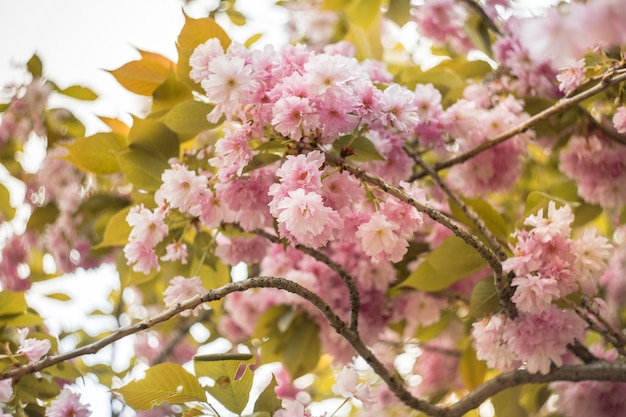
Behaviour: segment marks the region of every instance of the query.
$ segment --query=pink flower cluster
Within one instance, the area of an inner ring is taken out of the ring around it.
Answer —
[[[566,147],[561,151],[559,168],[566,175],[577,182],[579,196],[589,203],[598,204],[606,208],[616,208],[626,204],[626,147],[614,144],[610,139],[599,135],[593,135],[588,137],[576,136],[571,137]]]
[[[155,250],[155,246],[162,241],[169,231],[165,221],[166,212],[162,209],[158,208],[154,210],[147,209],[143,204],[131,208],[126,218],[127,222],[132,228],[129,238],[129,242],[124,246],[124,252],[129,265],[133,263],[133,270],[147,274],[153,269],[159,270],[160,266],[158,258]]]
[[[567,345],[577,340],[584,340],[586,324],[573,310],[562,310],[555,307],[551,307],[538,314],[523,314],[512,320],[506,318],[500,314],[491,317],[474,323],[472,327],[472,335],[476,352],[478,358],[487,362],[490,367],[503,370],[524,366],[529,372],[545,374],[549,372],[551,364],[561,366],[568,358]]]
[[[583,417],[592,416],[615,417],[622,417],[626,408],[626,383],[619,382],[597,381],[584,381],[576,383],[568,382],[557,382],[550,384],[550,388],[557,394],[556,408],[566,417]],[[614,349],[605,351],[603,347],[599,345],[593,345],[590,350],[597,357],[605,360],[609,362],[615,362],[618,356],[618,352]]]
[[[374,401],[374,393],[369,381],[361,383],[359,383],[359,373],[352,367],[344,366],[335,376],[336,382],[331,388],[334,393],[347,399],[356,399],[360,401],[365,409],[369,409]]]
[[[80,402],[80,395],[71,391],[66,387],[45,411],[45,417],[89,417],[92,413],[87,406]]]
[[[473,47],[464,28],[468,15],[468,11],[462,4],[452,0],[426,0],[423,5],[412,7],[416,10],[412,14],[413,18],[418,26],[420,33],[440,45],[449,45],[455,50],[459,52],[467,52]]]
[[[548,8],[545,15],[523,21],[520,27],[520,35],[522,42],[529,50],[532,57],[536,59],[551,59],[559,68],[579,59],[583,53],[596,47],[608,48],[626,43],[626,29],[623,24],[626,19],[626,12],[622,0],[597,0],[583,3],[573,2],[564,4],[560,7]],[[579,28],[586,28],[582,32]],[[543,36],[536,36],[539,32]]]
[[[570,207],[566,205],[559,208],[551,200],[545,217],[542,209],[535,215],[528,216],[524,223],[531,230],[516,230],[514,236],[518,239],[513,251],[514,255],[502,263],[504,272],[515,272],[515,278],[511,281],[516,293],[511,298],[519,311],[531,314],[541,313],[551,308],[552,302],[580,289],[585,295],[592,296],[596,293],[598,280],[606,268],[612,247],[607,239],[597,235],[595,229],[586,229],[578,239],[571,239],[571,224],[574,218]]]
[[[486,89],[468,87],[465,92],[466,97],[451,105],[440,118],[448,134],[455,139],[459,151],[464,152],[471,149],[526,120],[529,116],[524,112],[522,102],[510,96],[493,103]],[[515,184],[521,173],[522,163],[521,158],[525,153],[526,141],[533,136],[533,131],[519,135],[479,154],[467,161],[451,168],[448,177],[450,185],[455,189],[468,196],[480,196],[490,192],[508,190]]]
[[[47,104],[48,98],[53,89],[52,84],[47,82],[40,78],[34,78],[31,83],[24,87],[18,89],[8,108],[3,113],[0,123],[0,146],[6,144],[9,140],[13,140],[19,143],[25,143],[28,139],[31,132],[35,132],[39,136],[45,136],[45,131],[44,116],[43,112]]]

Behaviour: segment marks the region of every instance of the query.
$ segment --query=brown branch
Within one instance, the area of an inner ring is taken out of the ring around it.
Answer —
[[[482,384],[457,402],[446,409],[442,417],[460,417],[469,411],[476,408],[489,398],[505,389],[526,384],[544,383],[558,381],[568,381],[575,382],[588,380],[620,382],[626,382],[626,365],[600,361],[589,364],[566,366],[555,368],[547,374],[532,374],[524,370],[518,370],[501,374]]]
[[[598,83],[589,89],[582,92],[571,97],[567,97],[560,100],[553,105],[531,117],[522,123],[504,132],[492,139],[485,141],[480,145],[462,154],[445,161],[437,163],[432,167],[436,172],[464,162],[489,149],[494,147],[518,134],[523,133],[539,122],[548,118],[576,104],[601,92],[612,86],[626,81],[626,73],[618,73],[614,76],[612,71],[608,76],[602,77]],[[424,177],[429,174],[423,170],[411,176],[411,181]]]
[[[294,247],[298,250],[325,264],[338,274],[348,289],[350,301],[350,322],[349,326],[351,330],[358,333],[358,316],[360,308],[360,294],[355,280],[342,265],[334,261],[324,253],[300,244],[294,245]],[[280,238],[276,236],[259,229],[252,232],[258,235],[264,237],[274,243],[282,244],[283,242]]]
[[[326,152],[326,160],[340,167],[344,170],[349,172],[360,180],[376,186],[384,192],[391,195],[415,208],[420,212],[424,213],[453,232],[458,237],[471,246],[479,253],[481,257],[487,261],[496,275],[496,289],[502,300],[510,298],[507,287],[504,283],[503,273],[500,259],[494,252],[474,235],[464,230],[450,220],[451,219],[438,210],[419,202],[402,190],[392,186],[385,182],[382,178],[369,174],[365,170],[351,165],[347,163],[342,159]],[[512,303],[505,303],[504,307],[507,313],[511,317],[516,317],[517,313]]]
[[[485,237],[501,262],[508,258],[498,240],[487,227],[483,220],[462,200],[452,191],[434,169],[427,164],[417,155],[412,154],[407,149],[407,151],[413,158],[431,177],[448,196],[453,202],[457,204],[466,216],[473,222],[476,227]],[[512,292],[510,285],[512,277],[506,276],[500,271],[494,270],[494,282],[501,307],[505,310],[510,318],[515,318],[517,315],[517,310],[514,304],[511,300]]]

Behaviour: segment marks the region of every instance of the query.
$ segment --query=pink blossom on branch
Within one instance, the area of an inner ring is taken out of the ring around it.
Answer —
[[[46,410],[45,413],[45,417],[89,417],[92,413],[85,404],[81,403],[79,394],[73,392],[66,388],[65,388]]]
[[[186,278],[181,276],[176,276],[169,281],[169,285],[163,293],[166,307],[171,307],[177,304],[202,293],[206,292],[206,290],[203,286],[201,279],[196,276],[190,278]],[[181,313],[182,316],[188,316],[192,313],[188,310],[186,310]],[[201,304],[193,312],[195,316],[202,308]]]
[[[32,338],[26,338],[29,332],[29,328],[17,329],[19,335],[20,341],[20,345],[17,352],[19,354],[23,354],[29,361],[33,362],[37,361],[49,351],[51,347],[51,342],[46,339],[40,340]]]

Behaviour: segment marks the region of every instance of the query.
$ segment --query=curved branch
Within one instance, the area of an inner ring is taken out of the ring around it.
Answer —
[[[587,380],[621,382],[626,382],[626,364],[618,364],[598,361],[590,364],[565,366],[556,368],[547,374],[533,374],[523,370],[514,371],[501,374],[484,383],[454,404],[447,408],[442,415],[446,417],[459,417],[478,406],[489,398],[505,389],[520,385],[534,383],[542,383],[558,381],[568,381],[575,382]]]
[[[296,244],[295,248],[304,253],[325,264],[338,274],[348,289],[350,300],[350,322],[349,326],[352,331],[358,332],[358,316],[360,308],[360,294],[355,280],[354,279],[343,266],[334,261],[324,253],[300,244]],[[273,235],[262,230],[255,230],[254,233],[267,239],[274,243],[282,243],[281,239]]]
[[[523,133],[539,122],[548,118],[576,104],[601,92],[612,86],[626,81],[626,73],[622,72],[615,73],[613,70],[600,79],[598,83],[589,89],[570,97],[563,98],[553,105],[531,117],[524,122],[504,132],[492,139],[485,141],[480,145],[462,154],[442,162],[436,163],[432,169],[439,171],[464,162],[489,149],[494,147],[518,134]],[[411,178],[412,181],[427,176],[427,172],[424,170],[415,174]]]
[[[405,192],[386,183],[382,178],[369,174],[364,170],[346,163],[346,161],[326,152],[326,160],[336,165],[349,172],[362,181],[367,182],[378,187],[383,191],[412,206],[420,212],[424,213],[453,232],[458,237],[471,246],[479,253],[481,257],[487,261],[494,272],[496,287],[502,305],[509,317],[516,318],[517,312],[512,303],[505,301],[510,299],[509,291],[503,273],[500,259],[492,249],[487,246],[474,235],[464,230],[454,223],[445,215],[441,212],[425,204],[419,202]]]

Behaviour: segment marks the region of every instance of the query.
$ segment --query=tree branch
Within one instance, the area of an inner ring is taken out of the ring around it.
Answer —
[[[349,326],[351,330],[358,333],[358,316],[360,308],[360,294],[355,280],[347,270],[341,265],[334,261],[324,253],[300,244],[296,244],[295,248],[304,253],[325,264],[338,274],[348,289],[350,300],[350,322]],[[280,244],[282,243],[281,239],[271,234],[259,229],[252,232],[273,242]]]
[[[485,237],[501,262],[505,260],[507,256],[498,240],[487,227],[483,220],[452,191],[434,169],[424,162],[421,157],[405,150],[410,154],[417,164],[422,167],[448,196],[451,200],[459,206],[463,212],[474,224],[477,228]],[[507,313],[510,318],[515,318],[517,315],[517,310],[514,304],[511,300],[512,295],[510,284],[512,277],[506,276],[501,271],[494,274],[494,282],[501,306]]]
[[[612,86],[626,81],[626,73],[610,71],[612,72],[607,72],[606,76],[602,77],[598,83],[589,89],[570,97],[563,98],[553,105],[531,117],[524,122],[504,132],[492,139],[486,141],[469,151],[445,161],[436,163],[433,168],[436,172],[464,162],[489,149],[494,147],[518,134],[523,133],[539,122],[548,118],[578,103],[603,91]],[[411,176],[411,181],[422,178],[429,174],[423,170]]]
[[[568,381],[575,382],[587,380],[621,382],[626,382],[626,365],[599,361],[590,364],[566,366],[556,368],[546,375],[530,373],[524,370],[519,370],[501,374],[484,383],[454,404],[447,408],[441,416],[446,417],[460,417],[469,411],[476,408],[482,403],[489,398],[505,389],[520,385],[534,383],[542,383],[558,381]]]

